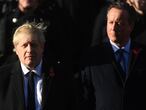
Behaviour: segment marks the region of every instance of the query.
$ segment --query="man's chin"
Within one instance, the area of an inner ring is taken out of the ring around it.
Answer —
[[[30,65],[34,64],[34,61],[30,60],[28,60],[24,62],[28,65]]]
[[[32,69],[36,67],[35,66],[34,63],[27,63],[28,68]]]

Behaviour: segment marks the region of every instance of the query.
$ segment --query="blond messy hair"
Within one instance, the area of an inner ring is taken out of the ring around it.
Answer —
[[[38,36],[35,36],[39,38],[37,39],[41,42],[40,43],[44,44],[46,40],[45,41],[44,30],[47,28],[43,26],[45,25],[42,23],[35,24],[37,23],[33,22],[30,22],[32,23],[26,22],[28,23],[25,23],[17,28],[14,33],[13,38],[13,45],[16,46],[19,42],[20,38],[19,38],[18,34],[23,33],[34,34]]]

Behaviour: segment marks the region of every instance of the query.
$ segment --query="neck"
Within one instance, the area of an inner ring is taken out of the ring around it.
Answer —
[[[119,42],[120,41],[116,42],[115,42],[117,46],[121,48],[122,47],[123,47],[128,43],[129,39],[125,40],[127,41],[123,41]]]

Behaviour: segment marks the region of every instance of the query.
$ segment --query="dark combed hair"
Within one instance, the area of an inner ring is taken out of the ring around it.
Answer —
[[[107,12],[108,13],[111,9],[112,8],[122,9],[127,11],[128,13],[128,17],[129,23],[134,24],[137,19],[137,15],[134,8],[127,3],[120,1],[115,1],[117,2],[112,2],[109,6]]]

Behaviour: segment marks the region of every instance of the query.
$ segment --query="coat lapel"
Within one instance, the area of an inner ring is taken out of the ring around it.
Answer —
[[[42,110],[47,110],[49,102],[48,104],[48,100],[50,100],[48,98],[52,89],[51,90],[52,86],[53,80],[55,73],[54,75],[54,70],[52,66],[48,65],[50,66],[47,66],[43,64],[43,69],[42,67],[43,71],[42,69],[43,73],[43,84],[42,99]]]
[[[16,108],[18,108],[18,110],[25,110],[25,103],[24,98],[25,100],[24,95],[24,91],[23,78],[22,71],[19,63],[17,62],[15,66],[13,67],[12,74],[11,79],[12,77],[13,84],[13,88],[15,92],[16,96],[15,102],[16,100],[15,104],[16,103],[15,107],[16,105]]]
[[[115,70],[116,71],[118,72],[115,72],[118,76],[122,82],[122,83],[124,86],[126,82],[126,78],[124,77],[122,71],[123,73],[122,69],[116,61],[116,60],[112,47],[110,43],[105,43],[105,47],[104,47],[107,52],[107,55],[109,52],[109,56],[111,59],[112,64]],[[128,73],[127,74],[129,75],[133,69],[135,64],[142,49],[142,48],[139,47],[139,45],[135,44],[132,43],[131,46],[131,50],[129,58],[129,62]],[[117,74],[118,73],[120,74]]]
[[[137,47],[133,47],[131,50],[129,60],[129,66],[128,73],[132,73],[130,72],[132,71],[137,60],[140,53],[142,49],[142,48]]]
[[[12,81],[13,85],[13,88],[16,95],[16,105],[15,105],[18,110],[25,110],[25,102],[24,91],[23,76],[20,64],[18,61],[14,66],[12,72],[12,76],[11,76],[13,83]],[[42,69],[43,77],[42,75],[43,79],[43,84],[42,99],[42,110],[47,110],[48,106],[48,100],[49,100],[48,98],[52,89],[51,90],[52,86],[52,83],[55,75],[53,67],[49,65],[50,66],[46,66],[46,63],[43,63]]]
[[[122,68],[121,67],[117,62],[115,56],[115,54],[110,43],[105,43],[105,49],[107,52],[107,56],[108,54],[111,59],[111,65],[112,63],[114,70],[117,72],[115,74],[119,77],[123,84],[124,84],[125,80],[124,76],[123,73],[124,75]],[[117,75],[117,73],[118,73],[118,74]]]
[[[106,48],[108,49],[106,49],[108,53],[106,53],[110,56],[112,64],[115,69],[118,73],[118,74],[123,81],[124,76],[123,75],[123,71],[120,65],[120,64],[117,63],[115,56],[115,54],[110,43],[105,44],[108,46]]]

